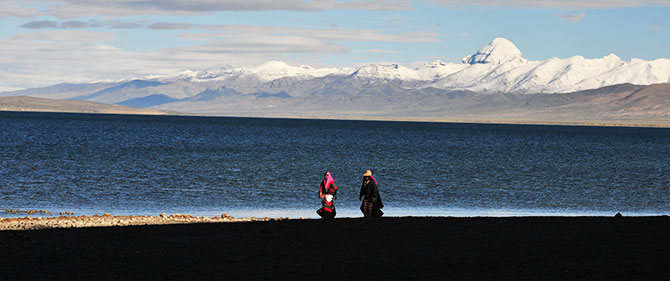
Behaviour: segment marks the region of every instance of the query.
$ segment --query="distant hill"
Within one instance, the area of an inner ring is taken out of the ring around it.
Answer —
[[[137,108],[124,106],[113,104],[108,104],[86,101],[63,100],[31,97],[23,96],[11,96],[7,97],[0,97],[0,111],[20,111],[43,112],[58,112],[81,113],[94,113],[117,114],[134,114],[157,115],[164,115],[169,112],[159,110],[144,108]]]

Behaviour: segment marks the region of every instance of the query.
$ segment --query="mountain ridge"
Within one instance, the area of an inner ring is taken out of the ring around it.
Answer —
[[[0,93],[0,96],[25,96],[88,101],[208,115],[276,117],[305,116],[379,118],[522,118],[592,120],[624,120],[670,122],[669,100],[670,90],[670,59],[624,61],[614,54],[594,59],[575,56],[566,59],[552,58],[542,61],[527,60],[512,42],[503,38],[496,38],[490,43],[464,59],[462,63],[451,63],[435,60],[412,69],[398,64],[374,64],[353,68],[316,68],[306,65],[293,66],[277,61],[271,61],[257,67],[236,68],[228,65],[219,65],[200,71],[185,71],[171,75],[121,81],[83,84],[60,84],[47,87]]]
[[[487,45],[463,59],[463,63],[451,63],[435,60],[414,68],[410,68],[397,64],[372,64],[358,67],[330,68],[314,68],[308,65],[292,66],[280,61],[270,61],[256,67],[233,67],[225,64],[198,71],[186,71],[164,76],[152,76],[108,83],[118,85],[136,81],[152,81],[147,83],[159,83],[214,84],[223,85],[241,92],[251,92],[267,83],[297,83],[305,80],[324,79],[330,76],[368,80],[394,81],[406,88],[437,88],[449,91],[456,90],[466,90],[483,93],[521,93],[526,94],[549,93],[568,93],[627,83],[646,85],[661,83],[670,83],[670,59],[658,59],[650,61],[635,59],[624,61],[614,54],[610,54],[602,58],[589,59],[579,56],[562,59],[555,57],[540,61],[534,61],[524,58],[522,52],[510,41],[504,38],[496,38]],[[32,89],[0,93],[0,95],[24,95],[37,96],[41,94],[49,95],[43,91],[49,86]],[[177,99],[194,95],[205,89],[200,88],[198,92],[186,92],[162,93]],[[105,83],[91,83],[87,84],[59,84],[60,87],[90,85],[105,85]],[[73,98],[73,96],[59,96],[59,98]],[[127,99],[142,97],[135,95]],[[112,99],[104,102],[117,102]],[[158,93],[142,93],[148,95]]]

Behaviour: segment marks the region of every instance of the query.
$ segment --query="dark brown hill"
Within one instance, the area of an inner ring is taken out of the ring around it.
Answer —
[[[118,114],[135,114],[158,115],[168,114],[167,112],[153,109],[143,108],[136,108],[112,104],[97,103],[97,102],[66,100],[39,98],[22,96],[11,96],[7,97],[0,97],[0,111],[19,111],[42,112],[57,112],[80,113],[95,113]]]

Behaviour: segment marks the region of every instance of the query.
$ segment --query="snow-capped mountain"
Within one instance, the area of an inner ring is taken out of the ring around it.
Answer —
[[[90,101],[164,110],[216,115],[241,116],[269,116],[284,117],[293,116],[322,117],[365,116],[428,118],[498,118],[502,117],[530,119],[534,118],[576,120],[621,120],[635,122],[653,120],[666,124],[670,115],[670,83],[670,63],[670,59],[645,60],[635,59],[626,62],[613,54],[601,58],[589,59],[579,56],[534,61],[527,59],[513,43],[503,38],[497,38],[457,64],[437,60],[412,68],[397,64],[373,64],[355,68],[316,68],[306,65],[293,66],[282,62],[272,61],[256,67],[234,67],[227,65],[218,65],[202,70],[185,71],[166,76],[154,76],[124,81],[83,84],[61,84],[48,87],[0,93],[0,96],[23,96]]]
[[[211,67],[201,71],[184,71],[174,75],[148,77],[151,79],[157,79],[165,81],[185,79],[194,82],[201,82],[222,81],[228,79],[245,79],[252,80],[263,83],[283,78],[290,77],[304,79],[318,78],[328,75],[335,74],[346,75],[350,74],[353,70],[348,68],[314,68],[308,65],[292,66],[280,61],[270,61],[256,67],[245,67],[235,68],[229,65],[223,65]]]
[[[415,68],[410,68],[397,64],[373,64],[356,68],[314,68],[307,65],[293,66],[277,61],[268,62],[260,66],[235,68],[228,66],[222,66],[199,71],[187,71],[160,79],[165,80],[186,79],[193,82],[232,81],[249,86],[249,84],[260,84],[287,78],[297,81],[322,78],[329,75],[342,76],[359,79],[404,81],[403,87],[414,89],[432,87],[451,91],[465,90],[483,93],[565,93],[592,89],[624,83],[643,85],[670,82],[670,59],[659,59],[651,61],[636,59],[624,61],[612,53],[602,58],[589,59],[579,56],[562,59],[556,57],[541,61],[528,60],[512,42],[503,38],[497,38],[476,52],[463,58],[462,63],[450,63],[436,60]]]
[[[371,65],[360,67],[354,71],[350,76],[363,79],[371,79],[394,80],[420,80],[417,71],[397,64],[388,64],[384,65],[380,64],[371,64]]]
[[[447,63],[439,61],[434,61],[415,69],[416,75],[410,71],[404,71],[405,75],[400,80],[425,80],[416,87],[433,87],[448,90],[466,90],[483,93],[523,93],[527,94],[544,93],[566,93],[592,89],[625,83],[644,85],[670,82],[670,59],[659,59],[651,61],[636,59],[624,61],[612,53],[602,58],[590,59],[579,56],[562,59],[556,57],[541,61],[534,61],[524,58],[522,52],[509,40],[502,38],[497,38],[472,55],[464,57],[462,63]]]
[[[469,55],[463,58],[463,63],[470,64],[501,64],[516,60],[523,62],[527,61],[519,49],[509,40],[502,38],[496,38],[490,43],[482,48],[473,55]]]
[[[542,61],[535,61],[527,60],[513,43],[503,38],[497,38],[474,54],[463,59],[463,64],[468,65],[457,71],[449,74],[426,86],[431,86],[448,90],[466,90],[489,93],[566,93],[592,89],[619,84],[626,83],[645,85],[670,82],[670,59],[659,59],[651,61],[636,59],[624,61],[612,53],[602,58],[589,59],[579,56],[564,59],[552,58]]]

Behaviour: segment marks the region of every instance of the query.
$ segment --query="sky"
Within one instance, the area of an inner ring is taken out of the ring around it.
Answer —
[[[588,58],[598,58],[613,53],[625,60],[636,58],[648,60],[670,57],[670,0],[468,0],[430,0],[416,1],[394,0],[229,0],[0,0],[0,92],[68,83],[107,81],[171,74],[186,70],[199,70],[222,65],[254,67],[269,61],[283,61],[291,65],[307,64],[316,67],[353,67],[376,63],[398,63],[412,68],[434,60],[460,63],[463,57],[475,52],[499,36],[512,41],[530,60],[543,60],[553,57],[565,58],[578,55]]]

